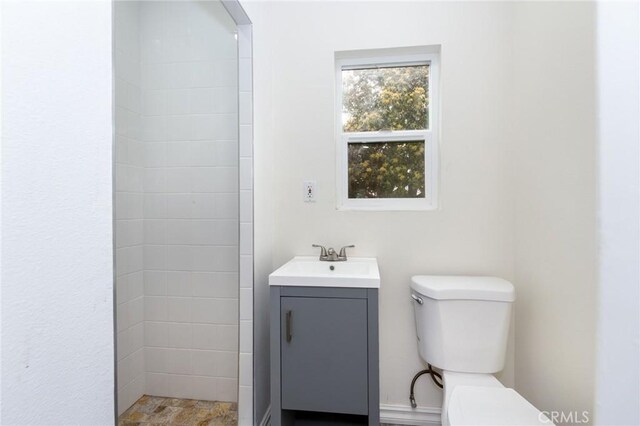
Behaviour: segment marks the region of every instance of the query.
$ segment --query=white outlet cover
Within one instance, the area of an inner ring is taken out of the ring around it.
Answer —
[[[304,181],[303,184],[303,198],[304,202],[315,202],[316,192],[316,181]]]

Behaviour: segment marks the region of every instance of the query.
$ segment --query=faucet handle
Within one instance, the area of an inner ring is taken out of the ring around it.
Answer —
[[[316,248],[320,248],[321,250],[320,258],[325,257],[326,259],[327,255],[327,250],[324,246],[316,244],[312,244],[312,247]]]
[[[340,249],[339,256],[340,258],[344,258],[346,260],[347,257],[346,252],[346,248],[355,248],[355,245],[349,245],[345,246]]]

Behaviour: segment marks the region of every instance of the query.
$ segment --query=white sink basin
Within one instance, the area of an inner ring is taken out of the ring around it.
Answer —
[[[269,284],[275,286],[333,287],[348,288],[380,288],[380,277],[376,258],[350,258],[346,261],[335,262],[321,261],[316,256],[297,256],[269,275]]]

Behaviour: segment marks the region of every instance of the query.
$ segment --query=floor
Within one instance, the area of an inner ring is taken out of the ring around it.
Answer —
[[[118,418],[118,426],[131,426],[138,425],[142,426],[161,425],[208,426],[218,426],[237,425],[237,404],[229,402],[195,400],[159,397],[144,395]]]

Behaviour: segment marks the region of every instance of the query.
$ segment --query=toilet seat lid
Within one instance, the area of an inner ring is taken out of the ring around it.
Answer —
[[[512,426],[527,425],[554,425],[547,417],[513,389],[505,388],[470,386],[456,386],[452,392],[447,412],[450,425],[508,425]]]

